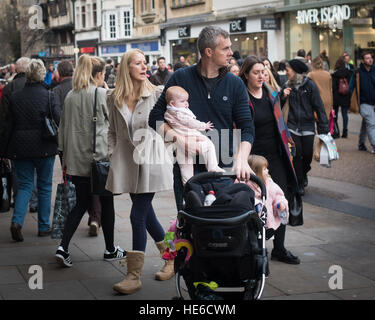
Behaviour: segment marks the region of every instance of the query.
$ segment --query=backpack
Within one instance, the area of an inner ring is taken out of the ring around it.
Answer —
[[[347,95],[349,92],[349,87],[348,82],[346,78],[341,78],[339,81],[339,85],[338,92],[342,95]]]

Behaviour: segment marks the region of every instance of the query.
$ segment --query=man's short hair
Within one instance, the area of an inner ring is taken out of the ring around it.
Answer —
[[[112,59],[107,59],[106,62],[108,64],[112,64]]]
[[[63,60],[65,61],[62,61],[58,64],[57,69],[59,73],[60,77],[72,77],[73,75],[73,66],[71,62],[67,60]]]
[[[159,63],[160,60],[164,60],[165,61],[166,60],[165,57],[160,57],[157,59],[157,63]]]
[[[373,58],[373,53],[371,51],[365,50],[367,51],[363,51],[361,54],[361,59],[364,60],[364,57],[367,55],[371,55]]]
[[[302,57],[304,57],[305,59],[306,53],[304,49],[299,49],[297,52],[297,56]]]
[[[208,48],[215,49],[218,44],[218,37],[221,36],[226,39],[230,36],[228,32],[219,27],[213,26],[208,26],[204,28],[203,28],[200,33],[197,42],[198,51],[200,52],[201,56],[205,56],[205,49]]]

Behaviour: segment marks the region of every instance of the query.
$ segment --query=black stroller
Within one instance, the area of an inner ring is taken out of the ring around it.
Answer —
[[[251,180],[261,187],[262,203],[254,208],[254,192],[245,184],[233,184],[232,180],[236,178],[235,174],[208,172],[193,176],[185,185],[184,194],[185,203],[184,210],[179,211],[176,225],[177,229],[176,237],[190,244],[190,245],[180,247],[175,258],[176,287],[178,295],[177,299],[184,299],[181,289],[181,276],[184,280],[189,297],[193,300],[251,300],[260,299],[265,285],[265,278],[268,274],[268,265],[265,238],[266,211],[264,206],[266,195],[266,190],[264,184],[257,176],[251,175]],[[204,197],[212,190],[216,193],[216,199],[211,206],[203,206]]]

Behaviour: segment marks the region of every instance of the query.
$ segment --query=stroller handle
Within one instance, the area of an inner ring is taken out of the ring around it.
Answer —
[[[195,182],[199,182],[203,180],[212,179],[222,179],[227,178],[236,179],[237,175],[233,172],[225,172],[227,173],[219,172],[202,172],[204,173],[199,173],[190,178],[188,182],[191,183]],[[261,190],[261,194],[262,198],[266,198],[266,188],[262,180],[257,176],[253,174],[250,174],[250,180],[255,183],[259,186]]]

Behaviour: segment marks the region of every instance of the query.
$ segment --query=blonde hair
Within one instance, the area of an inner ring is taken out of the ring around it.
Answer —
[[[187,94],[188,96],[188,92],[183,88],[179,86],[172,86],[168,88],[166,92],[166,101],[168,105],[173,99],[174,98],[180,96],[184,94]]]
[[[323,69],[323,61],[320,56],[315,57],[312,61],[312,68],[315,69]]]
[[[265,183],[266,183],[266,178],[268,177],[264,177],[263,173],[263,169],[266,168],[268,168],[268,162],[266,158],[262,156],[256,155],[250,155],[248,159],[248,163],[250,167],[259,178]]]
[[[138,49],[132,49],[124,54],[121,59],[121,61],[117,76],[116,82],[116,86],[111,95],[113,96],[116,105],[121,108],[123,104],[123,101],[127,98],[133,93],[134,89],[133,82],[130,74],[129,67],[136,54],[142,54],[144,57],[144,53]],[[139,100],[141,96],[145,93],[154,91],[155,87],[147,78],[142,84],[140,91],[135,98]]]
[[[270,85],[274,90],[279,92],[281,89],[274,77],[271,71],[268,67],[265,67],[265,71],[268,73],[269,77],[269,81],[268,85]]]
[[[27,83],[39,83],[43,81],[45,76],[46,70],[46,69],[42,60],[38,59],[32,59],[27,66],[25,71],[26,79]]]
[[[90,85],[94,82],[94,79],[97,73],[104,72],[105,65],[105,61],[100,58],[95,56],[91,56],[84,54],[79,58],[77,66],[73,74],[73,89],[77,91],[83,89],[88,89]]]

